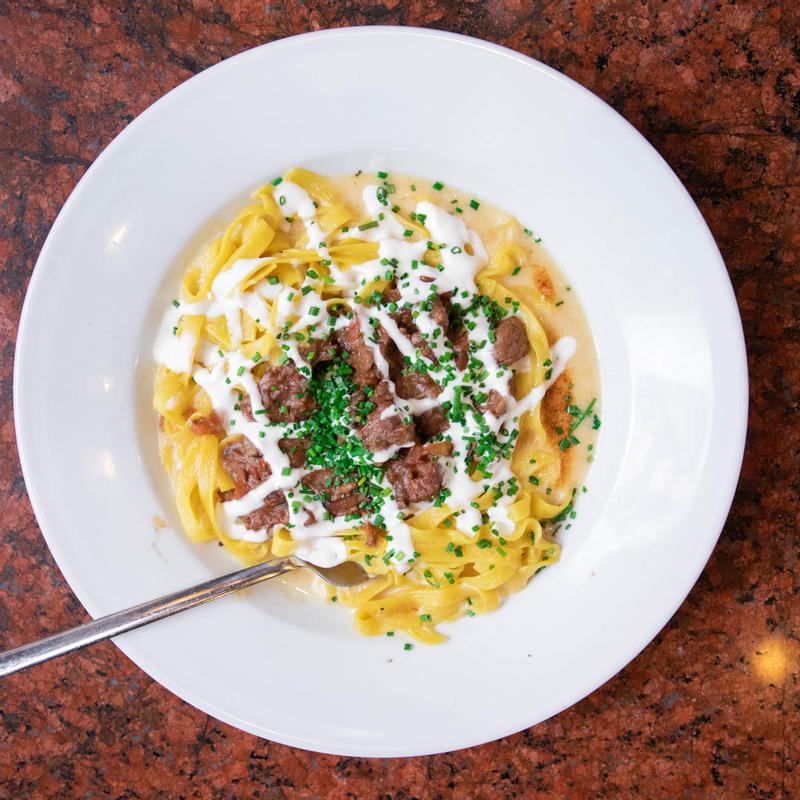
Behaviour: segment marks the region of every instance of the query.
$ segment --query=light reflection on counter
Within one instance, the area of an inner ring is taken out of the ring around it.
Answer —
[[[763,681],[770,684],[781,685],[785,683],[787,675],[795,671],[798,659],[798,645],[782,636],[780,637],[772,637],[759,643],[750,661],[752,665],[754,674]]]

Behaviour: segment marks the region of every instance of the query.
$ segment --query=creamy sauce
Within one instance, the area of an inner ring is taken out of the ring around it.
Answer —
[[[255,319],[272,320],[270,330],[289,332],[278,340],[285,355],[308,377],[311,373],[292,334],[310,329],[320,338],[351,323],[344,315],[328,319],[320,283],[307,276],[303,292],[263,280],[243,291],[240,286],[266,259],[241,259],[214,279],[208,298],[195,303],[176,303],[166,313],[155,344],[155,360],[175,372],[188,372],[207,393],[228,435],[244,435],[260,452],[272,470],[268,480],[242,497],[218,505],[218,524],[232,539],[259,542],[267,540],[267,530],[249,531],[238,518],[260,508],[268,494],[279,489],[288,496],[289,526],[298,557],[325,568],[343,562],[348,553],[340,534],[349,526],[341,520],[327,519],[322,502],[303,500],[298,482],[312,470],[292,468],[277,441],[288,434],[285,427],[269,425],[253,370],[258,364],[235,351],[241,343],[243,310]],[[451,292],[466,299],[477,293],[475,276],[487,263],[485,240],[512,218],[487,205],[466,215],[453,213],[455,192],[415,192],[413,179],[392,177],[398,202],[412,201],[417,224],[423,224],[431,236],[429,241],[409,241],[406,227],[391,211],[373,178],[341,178],[338,186],[347,202],[376,224],[363,230],[354,227],[340,237],[379,242],[378,259],[346,268],[331,262],[330,273],[346,300],[384,272],[391,261],[403,301],[419,304],[433,293]],[[488,430],[501,437],[517,427],[522,414],[534,410],[571,362],[577,380],[570,390],[578,403],[596,394],[596,365],[592,341],[574,295],[551,310],[538,313],[551,341],[552,368],[547,381],[516,402],[507,389],[513,370],[496,363],[490,336],[490,322],[481,306],[469,318],[473,356],[481,360],[486,372],[479,389],[507,396],[506,410],[498,416],[466,407],[463,423],[451,422],[445,438],[453,442],[453,457],[441,459],[448,506],[461,509],[454,522],[463,533],[473,536],[481,524],[481,513],[470,504],[486,490],[487,480],[474,481],[464,469],[470,438]],[[395,395],[388,365],[372,335],[377,322],[412,363],[419,359],[431,368],[447,353],[446,338],[429,312],[420,309],[414,321],[436,359],[427,358],[402,331],[386,309],[348,302],[374,358],[376,367]],[[307,247],[330,259],[328,248],[338,237],[324,234],[315,219],[315,204],[301,187],[284,180],[274,192],[284,216],[297,218],[307,234]],[[396,569],[407,572],[414,558],[414,540],[384,473],[382,488],[386,490],[381,512],[387,532],[387,553]],[[436,398],[397,400],[381,416],[420,414],[443,403],[459,405],[461,389],[471,386],[469,376],[452,365],[446,372],[431,372],[442,390]],[[198,342],[182,326],[183,316],[225,317],[233,348],[229,353],[207,342]],[[519,241],[533,259],[537,280],[550,280],[550,290],[568,295],[565,284],[536,242]],[[506,509],[513,499],[503,494],[487,515],[500,534],[514,530]],[[384,463],[412,441],[370,454],[371,463]],[[497,465],[489,483],[498,484],[513,477],[507,464]],[[440,253],[441,267],[429,266],[421,260],[432,247]],[[239,397],[248,395],[255,420],[248,420],[241,411]],[[575,468],[562,476],[561,490],[580,475]],[[526,274],[507,278],[507,286],[532,277]]]

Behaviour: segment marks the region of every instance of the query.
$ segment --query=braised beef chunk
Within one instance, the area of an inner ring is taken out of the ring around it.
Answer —
[[[411,330],[416,330],[416,326],[413,324],[412,309],[410,308],[403,307],[394,312],[390,313],[390,317],[395,321],[400,329],[404,332],[408,332]]]
[[[223,427],[217,415],[213,411],[206,417],[201,416],[190,418],[188,425],[191,431],[198,435],[213,435],[219,437],[224,436],[225,432]]]
[[[394,403],[395,399],[393,395],[388,381],[382,380],[375,388],[370,397],[371,402],[375,405],[375,410],[383,410]]]
[[[441,327],[443,334],[447,332],[449,325],[449,318],[448,309],[443,300],[443,296],[438,296],[433,300],[430,315],[436,324]]]
[[[518,316],[509,316],[500,321],[495,330],[495,338],[494,351],[495,359],[499,364],[507,366],[512,364],[527,355],[530,349],[529,342],[523,321]]]
[[[437,461],[443,451],[434,449],[437,445],[422,445],[413,447],[405,454],[396,458],[389,462],[386,475],[393,488],[399,507],[406,507],[411,504],[432,500],[442,488],[442,473]]]
[[[271,473],[271,470],[258,449],[245,437],[227,444],[222,450],[222,460],[223,466],[236,484],[233,489],[223,493],[223,500],[238,499],[267,480]]]
[[[368,547],[373,547],[377,544],[379,535],[383,532],[378,528],[366,519],[363,524],[363,527],[366,533],[366,537],[365,542]]]
[[[406,374],[396,373],[392,376],[395,383],[396,390],[398,397],[405,399],[420,399],[436,397],[440,393],[441,388],[428,373],[412,371]]]
[[[282,490],[275,490],[267,495],[264,500],[264,504],[258,509],[240,518],[244,525],[251,530],[271,529],[274,525],[286,525],[289,520],[288,505]]]
[[[304,467],[307,451],[311,444],[311,439],[304,437],[300,438],[283,438],[279,439],[278,444],[281,450],[288,456],[289,460],[290,466],[294,468]]]
[[[392,302],[399,302],[402,298],[400,291],[396,287],[394,282],[383,291],[382,298],[384,304],[388,304]]]
[[[363,387],[367,386],[375,387],[381,379],[375,366],[374,359],[371,349],[364,341],[358,320],[354,319],[351,324],[337,332],[337,342],[346,352],[349,365],[353,370],[352,379],[357,386]]]
[[[445,432],[449,427],[449,423],[446,413],[442,408],[437,406],[427,411],[416,417],[416,428],[421,440],[425,441]]]
[[[319,496],[325,508],[335,516],[361,513],[361,504],[367,499],[359,490],[356,480],[336,475],[332,469],[319,469],[313,471],[302,478],[302,483],[308,491]]]
[[[381,353],[389,366],[390,371],[393,377],[395,372],[399,372],[402,368],[404,364],[404,359],[397,346],[391,338],[383,326],[378,326],[379,347]]]
[[[363,426],[355,430],[365,447],[374,452],[382,450],[393,445],[400,445],[415,442],[415,430],[413,424],[404,422],[399,413],[393,413],[384,417],[384,410],[395,402],[387,381],[381,381],[370,396],[369,401],[374,405],[374,409],[370,411]]]
[[[414,425],[404,423],[402,417],[398,414],[392,414],[382,419],[381,412],[373,411],[369,416],[365,425],[356,431],[365,447],[374,452],[382,450],[393,445],[400,445],[414,442],[416,438]]]
[[[252,412],[252,405],[250,397],[248,394],[242,394],[242,398],[239,402],[239,409],[245,418],[249,421],[254,421],[254,416]]]
[[[400,330],[420,352],[423,356],[434,363],[439,363],[427,341],[419,331],[416,325],[413,321],[413,316],[411,308],[402,308],[397,311],[390,314],[390,316],[397,324]]]
[[[298,345],[298,349],[303,359],[313,365],[324,362],[330,361],[337,355],[336,343],[332,339],[310,339],[306,342]]]
[[[463,328],[453,341],[454,358],[457,369],[464,371],[467,367],[469,359],[469,339],[468,332]]]
[[[312,396],[307,391],[307,380],[292,363],[288,362],[282,365],[270,365],[258,382],[259,388],[268,419],[272,422],[296,422],[309,418],[317,408]]]
[[[494,389],[489,392],[487,399],[482,403],[476,404],[476,408],[482,412],[490,411],[494,416],[498,418],[504,414],[507,407],[506,402],[506,398]]]
[[[409,339],[416,349],[427,359],[435,364],[439,364],[438,360],[428,342],[422,334],[418,330],[410,333]]]

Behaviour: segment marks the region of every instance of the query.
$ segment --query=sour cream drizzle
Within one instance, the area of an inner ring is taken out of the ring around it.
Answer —
[[[228,435],[244,435],[260,452],[272,471],[267,480],[244,496],[218,505],[218,524],[232,539],[265,542],[267,530],[249,531],[238,518],[260,508],[268,494],[278,489],[285,493],[289,509],[289,525],[298,557],[322,567],[333,566],[347,560],[347,545],[340,535],[348,523],[327,518],[322,502],[304,500],[298,482],[310,470],[289,468],[289,459],[277,444],[287,429],[268,423],[257,382],[252,372],[257,362],[244,358],[236,349],[241,343],[243,310],[254,319],[269,320],[268,331],[276,333],[322,329],[322,337],[351,323],[343,315],[327,326],[326,301],[319,295],[320,285],[307,277],[305,292],[269,283],[266,278],[243,290],[240,285],[268,259],[241,259],[215,277],[207,298],[193,303],[173,303],[163,319],[154,348],[154,360],[177,373],[189,373],[206,392]],[[388,364],[373,338],[376,321],[412,363],[419,357],[425,359],[385,309],[351,301],[360,288],[385,274],[387,261],[392,264],[402,301],[415,303],[415,324],[438,360],[447,349],[444,333],[428,311],[417,305],[434,293],[469,298],[478,292],[474,277],[488,260],[481,238],[458,217],[428,201],[418,203],[414,212],[430,234],[430,241],[408,241],[403,223],[380,201],[378,185],[367,185],[363,191],[365,209],[376,225],[364,230],[350,229],[345,236],[379,243],[378,259],[344,268],[332,260],[329,270],[359,325],[379,373],[396,395]],[[535,409],[575,352],[576,340],[565,336],[552,346],[550,378],[517,401],[508,389],[511,371],[497,364],[490,338],[490,324],[482,308],[470,318],[471,355],[481,360],[487,374],[480,391],[496,391],[507,399],[503,414],[481,413],[467,406],[464,423],[451,422],[445,437],[453,441],[453,457],[441,459],[448,505],[459,510],[455,525],[472,536],[482,523],[480,511],[471,505],[484,491],[487,481],[474,481],[464,468],[471,437],[488,428],[493,432],[518,428],[522,415]],[[283,180],[274,192],[285,217],[297,216],[305,226],[309,248],[329,259],[328,239],[318,224],[314,202],[300,186]],[[389,538],[387,545],[396,569],[407,572],[414,559],[414,538],[384,474],[382,488],[388,489],[381,510]],[[418,415],[446,402],[459,403],[460,389],[469,385],[467,373],[452,366],[448,373],[431,373],[442,388],[437,398],[398,399],[381,414]],[[198,343],[190,332],[178,332],[183,316],[225,317],[233,349],[227,353],[206,341]],[[512,532],[514,524],[507,514],[512,499],[504,493],[486,513],[499,534]],[[283,352],[305,374],[310,374],[293,335],[278,340]],[[513,477],[508,464],[496,465],[490,483],[495,484]],[[370,455],[373,463],[384,463],[409,442]],[[438,248],[443,268],[432,267],[422,262],[427,249]],[[256,421],[248,420],[241,411],[239,398],[246,393]]]

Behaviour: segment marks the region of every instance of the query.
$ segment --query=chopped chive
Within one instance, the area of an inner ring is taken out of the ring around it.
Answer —
[[[470,201],[470,206],[473,210],[477,210],[479,208],[480,204],[477,200],[473,199],[471,200]]]
[[[434,190],[440,191],[444,188],[444,184],[438,181],[437,181],[432,184]]]
[[[574,433],[582,423],[592,412],[596,403],[596,398],[593,398],[586,408],[574,421],[570,426],[569,431],[570,434]]]
[[[362,231],[373,228],[378,227],[379,222],[374,220],[369,222],[362,224],[358,226],[358,231]]]
[[[283,178],[281,177],[276,177],[272,182],[271,180],[271,185],[274,187],[278,186],[283,180]]]

